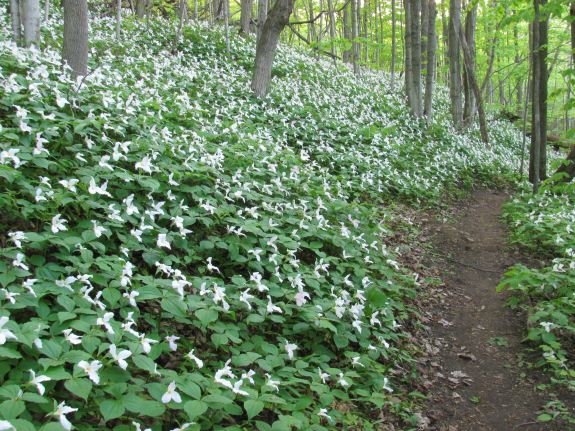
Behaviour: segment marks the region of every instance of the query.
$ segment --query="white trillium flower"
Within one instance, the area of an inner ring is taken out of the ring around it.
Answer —
[[[0,420],[0,431],[17,431],[15,427],[8,421],[6,420]]]
[[[57,417],[60,423],[65,430],[69,431],[72,429],[72,425],[65,415],[78,411],[78,409],[67,406],[65,402],[61,402],[58,406],[55,412],[52,413],[52,415]]]
[[[36,388],[38,392],[41,396],[43,396],[45,392],[45,387],[41,384],[44,382],[49,381],[52,379],[50,377],[43,375],[36,376],[34,370],[30,369],[29,371],[31,375],[31,379],[30,384],[36,386]]]
[[[195,349],[192,349],[187,355],[187,357],[195,362],[198,368],[203,368],[204,364],[202,360],[193,354]]]
[[[3,328],[5,324],[10,320],[7,316],[3,316],[1,317],[0,318],[0,345],[2,345],[6,343],[6,341],[10,339],[17,340],[17,338],[12,331]]]
[[[168,386],[167,390],[163,395],[161,399],[162,403],[167,404],[171,401],[173,401],[176,403],[180,403],[182,402],[180,394],[176,391],[176,384],[173,380]]]
[[[293,360],[294,358],[294,353],[298,348],[299,347],[295,344],[289,343],[286,339],[284,347],[288,355],[289,360]]]
[[[96,360],[89,362],[82,360],[76,365],[81,369],[87,374],[90,380],[96,384],[99,384],[100,380],[100,375],[99,377],[98,371],[104,366],[100,361]]]
[[[157,242],[157,246],[160,247],[164,247],[168,249],[171,249],[170,243],[167,239],[167,234],[163,233],[159,233],[161,234],[158,234]]]
[[[128,358],[132,355],[132,352],[128,350],[118,350],[116,345],[115,344],[111,344],[109,348],[110,354],[112,356],[113,360],[117,362],[119,367],[126,371],[128,364],[126,360]]]
[[[72,332],[72,329],[67,329],[62,331],[64,335],[66,340],[71,344],[76,345],[81,344],[81,340],[82,336],[77,335]]]
[[[61,231],[66,231],[67,229],[66,225],[67,221],[66,220],[62,218],[61,214],[58,214],[52,218],[51,225],[51,232],[55,234]]]

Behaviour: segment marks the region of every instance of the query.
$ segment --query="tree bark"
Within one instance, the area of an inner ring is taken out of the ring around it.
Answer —
[[[449,33],[449,39],[448,43],[449,49],[449,85],[451,104],[451,112],[454,125],[457,129],[461,129],[463,120],[462,103],[461,67],[460,58],[460,38],[458,37],[461,26],[460,20],[461,14],[461,0],[450,0]]]
[[[136,0],[136,15],[139,19],[143,19],[146,13],[147,5],[147,1],[149,0]]]
[[[428,0],[428,21],[427,28],[428,32],[427,37],[427,67],[425,93],[424,108],[424,114],[430,122],[432,118],[433,114],[433,106],[432,101],[435,76],[436,54],[437,45],[436,24],[436,16],[437,14],[435,0]]]
[[[251,26],[252,10],[253,0],[241,0],[240,24],[240,31],[245,34],[249,34],[251,31]]]
[[[268,15],[268,0],[258,0],[258,9],[257,32],[257,40],[259,44],[259,42],[263,29],[266,20]]]
[[[411,3],[410,9],[411,17],[411,40],[412,46],[411,50],[412,70],[411,78],[413,82],[412,89],[413,99],[410,104],[412,113],[418,118],[423,115],[423,106],[421,82],[421,7],[422,0],[409,0]]]
[[[539,168],[540,162],[540,149],[541,129],[540,94],[537,88],[541,81],[541,69],[539,65],[540,57],[538,54],[541,42],[540,35],[540,0],[534,0],[534,17],[532,39],[533,46],[532,63],[533,61],[532,70],[533,75],[532,82],[532,129],[529,171],[529,179],[533,185],[533,193],[537,193],[539,188],[540,176],[540,172]]]
[[[121,23],[122,15],[121,17],[122,5],[122,0],[117,0],[116,28],[116,42],[119,42],[121,38]]]
[[[548,16],[543,17],[541,11],[541,7],[545,5],[546,0],[534,0],[535,16],[533,30],[533,86],[532,91],[533,111],[530,171],[529,177],[534,186],[534,191],[538,188],[539,182],[547,178],[547,102],[548,88],[547,83],[548,79],[547,60],[548,51],[547,47],[548,39]]]
[[[343,15],[342,30],[344,39],[345,39],[351,43],[351,38],[350,23],[351,15],[350,11],[351,7],[351,1],[344,6],[343,11]],[[349,49],[345,49],[342,54],[342,59],[344,63],[350,63],[352,58],[352,51]]]
[[[403,42],[404,52],[404,85],[408,104],[411,108],[411,100],[413,97],[413,89],[412,68],[413,64],[412,59],[412,48],[413,44],[411,39],[412,35],[411,27],[411,0],[403,0],[405,21],[404,44]]]
[[[21,42],[22,34],[21,24],[20,9],[20,0],[10,0],[10,10],[11,18],[12,36],[14,41],[18,44]]]
[[[475,74],[474,61],[471,51],[466,41],[465,33],[462,27],[460,27],[460,41],[464,56],[464,62],[466,73],[477,102],[477,107],[479,115],[480,131],[483,142],[487,145],[489,144],[489,140],[487,128],[486,117],[480,90]]]
[[[464,127],[470,127],[474,119],[476,108],[476,100],[474,91],[467,71],[468,67],[464,67],[464,77],[463,81],[465,101],[464,102],[463,121]],[[465,21],[465,40],[469,49],[471,58],[471,64],[468,66],[475,72],[476,56],[476,52],[475,35],[476,27],[477,7],[475,6],[468,11]]]
[[[359,5],[359,0],[351,0],[351,7],[352,35],[352,54],[353,70],[355,75],[358,76],[360,71],[359,66],[360,47],[357,41],[359,28],[358,27]]]
[[[87,74],[88,46],[88,11],[87,0],[63,0],[64,16],[64,32],[63,55],[63,61],[71,67],[73,76],[83,76]]]
[[[391,35],[392,39],[391,50],[391,89],[393,92],[395,85],[395,78],[396,56],[396,49],[397,51],[396,44],[396,0],[391,0],[392,15],[391,16]]]
[[[44,0],[44,21],[47,21],[49,17],[49,9],[50,1],[48,0]]]
[[[257,98],[262,98],[267,95],[271,78],[272,67],[278,44],[280,35],[285,26],[288,24],[295,0],[277,0],[273,8],[272,8],[265,21],[260,38],[257,44],[256,51],[255,66],[251,84],[251,88]]]
[[[336,54],[335,42],[336,36],[336,21],[334,9],[333,4],[333,0],[327,0],[329,17],[329,22],[330,44],[330,51],[335,65],[337,57]]]
[[[21,8],[21,21],[23,29],[23,44],[28,47],[33,46],[39,46],[40,36],[40,7],[39,0],[20,0]]]

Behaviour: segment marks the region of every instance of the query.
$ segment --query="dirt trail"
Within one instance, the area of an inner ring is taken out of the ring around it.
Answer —
[[[468,205],[459,209],[457,220],[433,227],[434,252],[443,256],[442,275],[447,293],[443,306],[432,310],[431,332],[439,348],[434,366],[439,370],[440,376],[431,391],[436,394],[428,415],[433,419],[431,429],[446,431],[530,431],[555,429],[550,426],[536,422],[537,411],[545,404],[545,399],[535,391],[533,381],[521,374],[523,370],[517,361],[526,347],[520,343],[524,332],[524,318],[504,306],[505,298],[495,290],[501,275],[518,259],[506,246],[506,230],[499,218],[502,205],[509,197],[502,192],[482,190],[474,193]]]

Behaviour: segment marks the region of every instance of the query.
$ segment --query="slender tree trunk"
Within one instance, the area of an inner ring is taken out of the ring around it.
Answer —
[[[20,0],[10,0],[10,11],[11,17],[12,35],[13,39],[17,44],[21,43],[22,33],[21,25],[20,8]]]
[[[532,39],[533,47],[532,62],[533,60],[532,71],[533,75],[532,82],[532,124],[529,175],[529,179],[533,185],[533,193],[538,193],[540,178],[540,172],[539,168],[540,162],[540,152],[541,124],[540,101],[540,94],[537,88],[541,81],[539,62],[540,58],[537,51],[540,47],[540,0],[534,0],[534,10],[535,14],[534,18]]]
[[[241,0],[240,28],[241,32],[247,34],[251,33],[251,24],[252,10],[253,0]]]
[[[358,76],[360,71],[359,66],[360,47],[357,41],[358,35],[358,27],[359,5],[359,0],[351,0],[351,9],[352,17],[351,15],[352,27],[352,54],[353,70],[355,75]]]
[[[467,67],[464,68],[464,78],[463,82],[464,86],[464,93],[465,99],[464,106],[463,119],[464,127],[470,127],[473,121],[476,109],[476,100],[474,91],[467,71]],[[465,40],[469,49],[471,58],[471,63],[469,67],[475,72],[476,58],[475,33],[476,27],[477,8],[475,6],[468,11],[465,21]]]
[[[256,97],[261,98],[265,97],[269,89],[273,62],[277,48],[281,32],[288,23],[290,15],[292,11],[295,0],[276,0],[275,4],[268,15],[256,48],[256,54],[254,71],[252,79],[251,87]]]
[[[342,26],[343,38],[351,44],[351,32],[350,28],[351,12],[350,13],[351,7],[351,1],[344,6],[343,11],[343,19]],[[344,63],[350,63],[352,58],[352,50],[348,49],[345,49],[342,54],[342,58]]]
[[[179,21],[175,39],[175,46],[177,47],[178,44],[181,38],[184,23],[187,19],[188,12],[187,11],[187,1],[185,0],[180,0],[180,6],[179,4],[180,12]]]
[[[547,67],[548,45],[548,27],[549,21],[548,14],[545,12],[545,17],[540,22],[540,29],[539,33],[540,43],[540,48],[536,51],[539,58],[538,63],[540,70],[540,84],[538,88],[539,93],[540,113],[541,118],[540,131],[541,135],[540,140],[540,152],[539,175],[540,180],[545,180],[547,177],[547,135],[548,113],[548,72]],[[540,4],[543,8],[548,0],[540,0]]]
[[[329,21],[330,43],[330,50],[335,66],[337,57],[336,54],[335,42],[336,36],[336,21],[333,4],[333,0],[327,0],[329,17]]]
[[[572,61],[572,65],[575,65],[575,1],[570,4],[570,16],[571,22],[570,26],[571,46]]]
[[[411,77],[412,81],[410,106],[412,114],[418,118],[422,116],[423,112],[421,81],[421,24],[421,0],[407,0],[410,2],[411,46],[411,60],[412,64],[411,69]]]
[[[428,26],[429,20],[428,16],[429,12],[429,0],[421,0],[421,23],[420,27],[421,31],[421,38],[420,36],[421,43],[421,70],[423,75],[425,76],[427,72],[427,49]]]
[[[259,44],[259,42],[268,13],[268,0],[258,0],[258,9],[257,32],[257,40]]]
[[[23,30],[23,39],[24,45],[28,47],[33,46],[39,46],[40,36],[40,7],[39,0],[19,0],[22,7],[21,12],[21,19]]]
[[[49,7],[50,3],[49,0],[44,0],[44,21],[47,21],[49,17]]]
[[[424,115],[431,121],[433,113],[433,109],[432,101],[435,75],[436,55],[437,43],[436,26],[436,16],[437,14],[435,0],[428,0],[428,23],[427,27],[428,31],[427,38],[427,68],[424,107]]]
[[[461,0],[450,0],[449,33],[449,83],[451,106],[451,112],[454,125],[457,129],[461,129],[463,120],[462,103],[461,67],[460,58],[460,38],[458,37],[461,26],[460,20],[461,14]]]
[[[229,4],[229,0],[223,0],[223,13],[224,23],[225,33],[226,49],[226,53],[229,55],[231,51],[230,46],[230,40],[229,21],[230,11]]]
[[[395,85],[395,78],[396,56],[397,47],[396,38],[396,0],[391,0],[392,15],[391,18],[391,34],[392,39],[391,46],[391,89],[393,92]]]
[[[64,18],[64,32],[63,55],[63,60],[71,67],[73,76],[83,76],[87,74],[88,46],[88,11],[87,0],[63,0]]]
[[[464,56],[464,62],[466,73],[477,102],[477,107],[479,115],[480,131],[483,142],[487,145],[489,144],[489,140],[487,128],[486,117],[480,90],[475,74],[474,65],[474,60],[470,49],[466,41],[465,33],[462,27],[460,27],[460,41]]]
[[[119,42],[121,38],[121,23],[122,15],[121,17],[122,5],[122,0],[117,0],[116,28],[116,42]]]
[[[136,15],[139,19],[143,19],[146,15],[147,3],[148,0],[136,0]]]
[[[411,108],[411,101],[413,97],[413,88],[412,69],[413,65],[412,58],[412,50],[413,44],[411,39],[412,35],[411,16],[411,0],[403,0],[405,20],[404,47],[404,76],[406,97],[407,97],[409,107]]]

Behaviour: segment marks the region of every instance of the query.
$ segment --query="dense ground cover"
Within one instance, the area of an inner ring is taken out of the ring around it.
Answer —
[[[445,95],[437,97],[437,119],[428,127],[411,119],[383,75],[367,73],[358,81],[346,69],[311,60],[307,54],[281,47],[277,59],[273,92],[264,102],[253,99],[248,86],[253,54],[253,39],[233,38],[229,57],[220,30],[201,25],[185,29],[182,41],[174,48],[174,29],[165,22],[151,22],[151,28],[126,20],[123,44],[113,42],[113,22],[103,17],[91,21],[91,75],[73,82],[60,67],[61,21],[56,15],[42,35],[47,43],[40,52],[15,48],[4,32],[0,37],[0,128],[0,316],[0,424],[20,430],[93,429],[261,429],[376,429],[382,409],[413,426],[416,420],[404,383],[411,367],[402,329],[411,315],[404,302],[417,293],[417,275],[398,265],[396,253],[385,245],[393,212],[382,205],[399,199],[411,205],[433,205],[456,188],[509,176],[516,163],[517,134],[507,123],[492,121],[493,146],[485,149],[474,130],[466,135],[456,135],[448,124]]]
[[[534,267],[517,265],[509,271],[501,281],[500,289],[507,289],[515,293],[510,299],[510,304],[515,307],[520,306],[528,312],[528,331],[527,338],[538,350],[539,359],[535,364],[550,370],[552,377],[551,382],[563,385],[572,390],[575,389],[575,378],[573,341],[575,333],[575,184],[572,180],[570,183],[558,184],[548,183],[540,194],[534,196],[529,192],[519,193],[505,208],[504,215],[510,226],[513,241],[524,247],[540,259],[543,265]],[[542,417],[549,420],[554,416],[565,416],[562,408],[552,408],[552,414],[546,414]]]

